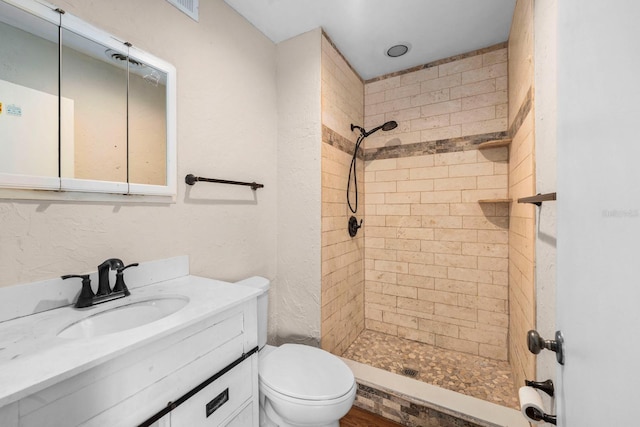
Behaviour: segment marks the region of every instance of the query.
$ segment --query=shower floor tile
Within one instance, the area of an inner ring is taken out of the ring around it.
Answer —
[[[438,348],[433,346],[365,329],[342,355],[342,357],[402,375],[409,376],[405,371],[418,371],[413,378],[424,382],[507,407],[519,409],[518,401],[509,363]]]

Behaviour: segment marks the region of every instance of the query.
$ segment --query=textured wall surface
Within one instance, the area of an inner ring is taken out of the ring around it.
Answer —
[[[63,274],[90,271],[106,258],[117,256],[128,262],[151,260],[189,254],[192,274],[234,281],[255,274],[275,279],[277,230],[276,223],[277,114],[276,89],[276,46],[221,0],[200,2],[200,23],[195,22],[166,2],[114,0],[109,2],[61,0],[55,4],[71,13],[173,64],[177,68],[178,136],[178,192],[175,204],[91,203],[0,200],[0,286],[51,278]],[[254,192],[247,188],[203,183],[187,188],[181,178],[189,173],[216,178],[255,181],[265,184],[265,188]]]
[[[351,123],[362,126],[363,114],[364,84],[328,39],[323,35],[322,42],[322,116],[323,132],[322,155],[322,311],[322,349],[341,355],[364,328],[364,274],[363,270],[364,248],[364,227],[353,239],[348,233],[347,226],[349,218],[352,214],[347,206],[346,195],[350,164],[358,133],[350,130]],[[358,211],[356,215],[359,220],[363,218],[365,197],[364,190],[364,163],[360,157],[357,163]],[[352,203],[355,204],[355,194],[351,191]]]
[[[278,326],[278,342],[299,342],[318,346],[320,341],[321,255],[321,30],[316,29],[283,42],[277,45],[278,127],[278,270],[278,286],[275,300]]]

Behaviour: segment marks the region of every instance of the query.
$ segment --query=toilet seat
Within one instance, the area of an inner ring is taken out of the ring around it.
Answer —
[[[324,401],[295,399],[273,391],[262,383],[260,385],[260,396],[261,426],[299,427],[304,426],[327,427],[339,427],[339,421],[351,408],[356,396],[357,385],[354,380],[353,388],[345,395],[337,399]]]
[[[259,375],[261,386],[268,388],[271,392],[296,400],[306,401],[313,406],[313,401],[328,403],[327,401],[338,400],[342,397],[351,394],[355,384],[355,379],[351,370],[338,357],[318,348],[296,344],[285,344],[272,351],[260,360]]]

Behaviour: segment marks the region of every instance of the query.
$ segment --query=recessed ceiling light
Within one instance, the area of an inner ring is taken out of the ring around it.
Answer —
[[[410,49],[410,44],[406,43],[400,43],[402,44],[397,44],[393,46],[392,46],[386,50],[386,55],[393,58],[402,56],[406,54]]]

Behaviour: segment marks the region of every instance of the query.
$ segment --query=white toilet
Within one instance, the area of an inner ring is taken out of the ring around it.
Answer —
[[[319,348],[297,344],[286,344],[276,347],[266,345],[268,310],[268,291],[270,283],[268,279],[255,276],[236,283],[261,289],[263,293],[258,298],[259,387],[260,399],[260,427],[296,427],[300,426],[319,427],[339,427],[339,421],[350,409],[355,399],[357,386],[353,374],[346,364],[337,357]]]

